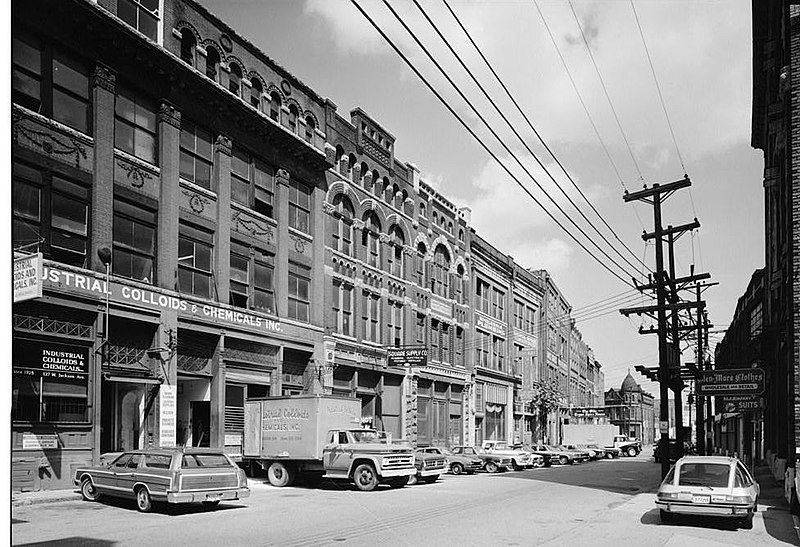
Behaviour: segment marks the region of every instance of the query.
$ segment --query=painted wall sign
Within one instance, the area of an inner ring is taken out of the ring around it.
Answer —
[[[65,383],[87,383],[88,377],[89,347],[54,343],[42,340],[30,340],[22,338],[18,338],[13,341],[12,350],[13,375],[35,378],[43,378],[49,380],[55,380]]]
[[[176,443],[176,424],[177,418],[176,414],[177,408],[177,388],[173,385],[161,385],[159,393],[159,438],[161,447],[174,447]]]
[[[412,347],[393,347],[387,348],[387,362],[388,366],[392,367],[427,366],[428,349],[417,345]]]
[[[42,278],[43,262],[42,253],[36,253],[14,258],[13,265],[13,303],[42,297]]]
[[[33,450],[54,449],[58,448],[58,437],[54,434],[41,434],[23,433],[22,438],[22,450]]]
[[[112,279],[108,288],[110,301],[166,310],[176,310],[181,317],[201,318],[246,328],[253,330],[279,333],[283,332],[282,322],[263,317],[234,308],[229,308],[187,299],[181,296],[152,289],[147,289],[131,286]],[[55,289],[105,298],[106,286],[104,276],[93,272],[81,273],[60,269],[47,265],[43,268],[42,277],[44,286],[49,289]]]
[[[747,368],[743,369],[733,369],[709,371],[703,371],[697,382],[697,390],[699,395],[759,395],[764,392],[765,380],[764,370],[756,368]]]
[[[498,336],[505,337],[507,333],[505,325],[501,322],[485,315],[475,312],[476,323],[476,327]]]

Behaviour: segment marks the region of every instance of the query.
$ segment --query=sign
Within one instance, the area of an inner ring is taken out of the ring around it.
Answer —
[[[750,412],[761,410],[763,407],[763,398],[756,396],[742,395],[744,396],[725,396],[720,398],[720,401],[723,411],[727,413]]]
[[[573,408],[571,412],[573,417],[605,417],[605,410],[602,408]]]
[[[669,421],[660,421],[659,424],[659,432],[663,434],[665,433],[669,434]]]
[[[54,449],[58,448],[58,437],[54,434],[41,434],[23,433],[22,440],[22,450],[33,450]]]
[[[268,332],[279,333],[284,332],[282,323],[276,319],[271,319],[232,307],[225,307],[204,302],[188,299],[174,293],[155,289],[141,288],[119,282],[112,279],[107,288],[105,278],[91,272],[79,273],[49,266],[43,266],[42,277],[43,285],[50,289],[62,290],[66,289],[76,293],[105,298],[107,291],[111,301],[143,307],[177,311],[179,316],[204,319],[223,324],[227,324],[260,332]]]
[[[241,446],[243,443],[243,433],[225,433],[224,438],[224,446]]]
[[[452,309],[452,304],[446,302],[437,298],[435,295],[431,297],[430,304],[431,311],[448,319],[452,318],[453,313]]]
[[[47,380],[54,380],[66,383],[88,383],[89,347],[62,344],[41,340],[32,340],[21,338],[15,338],[12,343],[12,369],[14,375],[28,377],[34,379],[43,378]]]
[[[697,391],[699,395],[721,396],[726,395],[759,395],[764,392],[765,380],[764,370],[757,368],[746,368],[744,369],[733,369],[709,371],[703,371],[697,381]]]
[[[506,327],[502,322],[481,314],[477,313],[475,314],[476,322],[476,327],[480,328],[492,334],[503,337],[506,337]]]
[[[42,297],[42,289],[43,285],[42,280],[43,263],[42,253],[36,253],[15,258],[13,262],[13,302],[15,303]]]
[[[176,443],[176,402],[177,388],[173,385],[165,385],[161,384],[159,394],[159,429],[160,447],[174,447]]]
[[[423,347],[415,346],[413,347],[393,347],[387,348],[387,365],[392,367],[427,366],[428,349]]]

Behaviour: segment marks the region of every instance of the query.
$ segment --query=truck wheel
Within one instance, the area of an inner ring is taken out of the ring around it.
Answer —
[[[512,467],[514,471],[520,471],[524,469],[525,468],[521,466],[516,463],[517,462],[512,460]]]
[[[409,475],[407,484],[410,485],[414,485],[418,484],[419,480],[419,479],[416,474],[410,476]]]
[[[606,459],[613,459],[614,457],[612,453],[611,452],[607,452],[605,456]]]
[[[570,461],[568,457],[566,456],[560,456],[559,459],[559,463],[562,465],[566,465],[570,463]]]
[[[631,446],[627,448],[626,453],[629,457],[634,457],[638,455],[638,452],[636,448]]]
[[[451,467],[451,470],[452,474],[456,475],[460,475],[464,472],[464,468],[462,464],[460,463],[453,463]]]
[[[405,486],[409,483],[409,476],[404,476],[402,477],[396,477],[388,480],[388,483],[391,488],[401,488]]]
[[[364,463],[357,466],[353,474],[353,479],[357,488],[362,491],[370,491],[374,490],[378,483],[378,478],[374,468],[371,464]]]
[[[293,480],[293,472],[287,465],[282,462],[274,462],[270,464],[267,473],[268,479],[271,485],[278,487],[284,487],[290,485]]]
[[[497,473],[499,469],[497,464],[494,462],[490,461],[486,463],[485,468],[488,473]]]

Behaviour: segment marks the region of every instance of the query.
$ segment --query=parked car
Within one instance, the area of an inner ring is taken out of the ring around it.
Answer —
[[[439,447],[428,447],[423,449],[426,453],[435,454],[439,454],[445,457],[446,461],[446,467],[452,474],[457,475],[464,473],[472,474],[479,470],[483,467],[483,461],[477,455],[473,456],[462,454],[455,454],[447,449]]]
[[[723,517],[738,519],[745,528],[752,528],[753,513],[757,510],[757,503],[760,489],[747,468],[738,458],[719,456],[686,456],[679,459],[667,475],[658,490],[656,504],[660,510],[661,520],[666,523],[673,521],[678,514],[686,514]]]
[[[512,468],[517,471],[530,467],[539,466],[543,465],[543,460],[537,455],[530,452],[511,448],[506,441],[487,440],[483,442],[483,447],[489,454],[507,455],[512,458]]]
[[[79,487],[83,498],[88,501],[95,501],[104,495],[135,499],[139,512],[150,512],[155,502],[178,503],[201,503],[207,507],[217,506],[222,500],[246,499],[250,494],[245,473],[228,456],[219,450],[194,448],[141,450],[124,452],[108,464],[91,467],[83,467],[76,469],[73,482]]]
[[[427,452],[425,448],[419,448],[414,451],[414,465],[416,469],[416,473],[409,478],[408,484],[412,485],[421,482],[432,483],[438,480],[439,476],[446,471],[446,461],[445,456],[437,452]]]
[[[590,460],[595,460],[602,459],[606,457],[606,450],[602,448],[595,444],[594,445],[582,444],[575,445],[573,444],[565,445],[567,449],[574,451],[579,451],[588,453]]]
[[[589,444],[585,447],[592,449],[598,448],[602,449],[605,453],[605,458],[608,459],[620,458],[622,454],[622,450],[620,448],[612,447],[602,447],[596,444]]]
[[[581,462],[588,461],[590,458],[590,454],[588,450],[568,448],[566,445],[560,445],[556,447],[563,451],[570,452],[573,456],[574,461]]]
[[[495,454],[491,454],[480,447],[462,446],[457,446],[450,449],[455,455],[475,456],[481,459],[483,463],[483,469],[490,473],[496,473],[500,471],[505,471],[513,468],[513,461],[511,457],[507,455]]]
[[[563,465],[570,465],[574,463],[575,458],[573,452],[562,450],[555,446],[543,444],[535,444],[531,446],[533,453],[550,457],[551,462]]]
[[[516,444],[511,447],[516,450],[522,450],[529,453],[533,456],[541,458],[541,463],[535,462],[534,467],[550,467],[552,464],[552,456],[549,454],[545,454],[535,453],[531,445],[525,444]]]

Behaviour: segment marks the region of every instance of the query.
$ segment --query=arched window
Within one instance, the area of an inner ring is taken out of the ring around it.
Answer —
[[[274,90],[270,95],[270,118],[276,121],[280,121],[281,98],[279,94]]]
[[[460,228],[458,232],[458,237],[459,241],[464,242],[464,230]]]
[[[416,249],[415,264],[415,272],[417,284],[421,287],[425,286],[424,280],[425,274],[425,256],[427,252],[425,244],[421,242],[419,242]]]
[[[463,303],[463,292],[464,281],[463,277],[465,272],[463,265],[459,264],[456,270],[456,277],[454,285],[455,298],[458,303]]]
[[[349,158],[348,165],[348,175],[352,181],[352,171],[354,167],[356,164],[356,159],[355,155],[351,153],[348,157]]]
[[[305,139],[309,142],[313,142],[314,133],[316,126],[316,122],[312,116],[307,116],[306,119],[305,135]]]
[[[384,176],[382,180],[383,187],[382,185],[383,195],[384,199],[387,203],[392,204],[392,187],[388,178],[388,177]]]
[[[229,87],[229,91],[235,95],[240,97],[241,89],[242,71],[238,64],[232,62],[230,65]]]
[[[188,64],[193,67],[195,66],[196,42],[194,34],[188,29],[183,29],[181,32],[180,53],[181,59]]]
[[[435,248],[433,259],[432,273],[430,281],[430,288],[433,293],[443,297],[449,297],[449,283],[450,257],[446,248],[440,244]]]
[[[336,145],[335,151],[335,161],[337,165],[344,156],[344,150],[342,146],[340,145]]]
[[[379,174],[377,170],[373,170],[372,173],[373,187],[373,191],[374,195],[380,197],[382,191],[380,178]]]
[[[438,215],[437,211],[434,210],[432,214],[432,218],[434,225],[438,225]]]
[[[352,255],[352,242],[354,209],[352,203],[344,194],[337,194],[333,201],[334,209],[334,217],[337,223],[336,227],[332,232],[332,241],[331,246],[338,251],[348,255]]]
[[[424,203],[420,202],[419,207],[419,215],[422,217],[426,217],[426,207]]]
[[[360,166],[360,182],[363,187],[364,183],[364,178],[368,172],[369,171],[368,166],[365,162],[362,162]]]
[[[403,210],[404,198],[400,191],[399,187],[395,184],[392,188],[392,192],[393,196],[392,197],[395,208],[402,211]]]
[[[366,250],[367,263],[374,267],[379,267],[380,263],[380,251],[379,236],[381,229],[380,222],[374,212],[368,210],[363,219],[365,223],[362,234],[362,244]]]
[[[288,127],[295,133],[297,129],[297,120],[299,113],[297,108],[294,104],[290,104],[289,109],[289,114],[287,122],[288,122]]]
[[[206,76],[215,81],[218,81],[218,72],[220,60],[219,54],[215,47],[210,46],[207,48],[206,63]]]
[[[261,98],[263,91],[262,85],[260,79],[254,76],[251,80],[250,102],[257,110],[261,110]]]
[[[447,228],[449,233],[452,234],[453,234],[453,225],[452,221],[450,221],[448,222],[448,226]]]
[[[398,277],[403,277],[404,268],[403,267],[403,250],[405,243],[405,239],[402,231],[397,224],[391,226],[388,233],[389,237],[389,243],[391,247],[389,255],[387,258],[389,263],[389,272]]]

